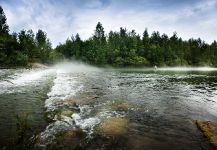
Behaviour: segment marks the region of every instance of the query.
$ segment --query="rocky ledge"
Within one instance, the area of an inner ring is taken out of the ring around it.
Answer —
[[[196,120],[196,124],[198,128],[202,131],[203,134],[212,145],[217,149],[217,123],[209,122],[211,121],[200,121]]]

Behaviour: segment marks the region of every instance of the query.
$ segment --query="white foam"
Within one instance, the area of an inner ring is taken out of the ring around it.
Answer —
[[[45,109],[46,107],[47,111],[51,111],[58,107],[57,103],[60,103],[69,98],[73,96],[78,92],[82,90],[83,86],[80,82],[79,82],[77,77],[73,76],[73,74],[69,73],[65,73],[58,70],[56,70],[56,77],[53,84],[54,84],[51,89],[49,93],[46,95],[48,95],[48,99],[45,102]]]
[[[40,139],[39,143],[36,144],[41,147],[45,147],[49,144],[52,143],[55,138],[56,138],[55,135],[59,133],[67,130],[71,128],[72,126],[72,121],[54,121],[56,122],[49,124],[51,125],[48,125],[44,131],[40,133],[39,138],[40,136],[39,140]]]
[[[32,70],[29,72],[28,72],[21,74],[16,74],[14,75],[19,77],[13,80],[11,80],[12,83],[16,85],[25,85],[30,83],[28,82],[32,82],[38,80],[44,76],[48,76],[49,75],[53,72],[55,71],[52,69],[48,69],[44,70],[37,70],[39,71]]]
[[[56,135],[59,133],[66,131],[70,129],[77,129],[77,128],[81,129],[85,132],[87,133],[87,137],[91,138],[92,135],[94,131],[94,127],[98,124],[103,120],[114,116],[124,117],[126,115],[124,114],[119,114],[118,112],[114,111],[107,111],[105,110],[98,113],[93,117],[88,117],[90,114],[91,110],[90,106],[86,105],[82,105],[84,106],[79,106],[80,112],[81,113],[73,113],[71,117],[64,116],[62,115],[52,123],[46,127],[46,129],[38,136],[40,136],[39,140],[40,139],[39,143],[37,145],[41,147],[45,147],[45,149],[47,145],[51,143],[56,139]]]
[[[54,85],[51,90],[48,94],[49,97],[57,97],[61,99],[64,99],[71,96],[75,95],[75,93],[79,91],[80,89],[81,91],[82,85],[78,85],[78,82],[71,77],[63,74],[59,74],[58,72],[56,79],[54,81]]]
[[[25,86],[31,84],[39,84],[39,82],[38,81],[42,79],[44,77],[46,77],[50,75],[55,72],[54,69],[44,69],[42,70],[30,70],[32,71],[26,70],[22,70],[22,72],[20,73],[14,73],[14,74],[7,77],[8,79],[5,80],[0,82],[0,94],[7,93],[22,92],[21,88],[19,87]]]
[[[96,117],[91,117],[86,119],[82,119],[80,115],[81,114],[76,113],[75,112],[72,116],[73,119],[77,127],[78,127],[84,130],[88,130],[91,131],[96,124],[100,123],[100,119]]]

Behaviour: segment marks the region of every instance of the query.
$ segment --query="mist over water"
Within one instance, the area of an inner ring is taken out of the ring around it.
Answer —
[[[115,142],[100,136],[96,128],[107,119],[112,118],[122,118],[128,120],[128,132],[123,135],[114,137],[116,146],[120,148],[133,149],[132,145],[136,145],[135,149],[142,149],[145,147],[148,149],[171,149],[171,147],[179,149],[212,149],[194,125],[193,120],[199,119],[204,120],[217,121],[217,69],[209,67],[195,67],[147,68],[137,68],[103,69],[84,64],[77,62],[63,62],[48,68],[29,69],[6,69],[0,70],[0,130],[1,134],[0,139],[2,141],[1,146],[10,145],[11,138],[16,136],[16,123],[15,114],[29,113],[30,117],[31,125],[35,130],[33,134],[40,138],[36,144],[36,148],[43,149],[58,143],[59,135],[72,130],[83,130],[84,136],[75,139],[71,143],[67,143],[67,146],[72,149],[79,145],[91,149],[100,149],[103,144],[108,145]],[[117,109],[115,105],[117,101],[121,104],[123,103],[126,109]]]
[[[54,68],[58,71],[77,73],[86,72],[93,72],[100,71],[100,69],[96,67],[94,67],[90,65],[79,62],[75,62],[75,61],[73,62],[62,62],[55,65]]]
[[[164,67],[158,68],[158,70],[163,71],[217,71],[217,68],[206,66],[208,67]]]

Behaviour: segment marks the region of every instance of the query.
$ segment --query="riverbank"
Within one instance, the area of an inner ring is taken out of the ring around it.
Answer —
[[[23,69],[21,68],[28,69],[32,69],[30,68],[34,69],[39,68],[44,68],[45,69],[50,67],[52,65],[47,64],[37,63],[29,63],[25,66],[10,66],[12,65],[8,66],[7,65],[5,66],[0,66],[0,69]]]

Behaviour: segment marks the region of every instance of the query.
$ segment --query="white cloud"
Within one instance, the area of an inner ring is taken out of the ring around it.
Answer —
[[[85,3],[85,7],[89,8],[93,8],[91,9],[95,8],[99,8],[103,6],[103,2],[100,0],[89,0],[88,3]]]
[[[111,30],[119,30],[120,27],[125,27],[130,30],[135,29],[141,35],[146,27],[149,29],[149,33],[155,30],[158,30],[162,33],[166,33],[171,36],[174,31],[177,31],[179,36],[183,37],[183,39],[188,39],[192,37],[196,38],[200,37],[206,41],[211,42],[216,39],[217,31],[216,6],[217,2],[213,0],[202,1],[192,6],[188,5],[174,9],[173,8],[167,9],[153,9],[149,8],[139,9],[132,7],[123,8],[113,1],[107,6],[105,8],[102,0],[90,0],[83,3],[83,8],[74,2],[69,1],[65,4],[60,1],[46,1],[40,0],[36,1],[32,0],[23,0],[22,4],[18,4],[15,8],[7,3],[3,3],[3,7],[6,13],[11,31],[19,31],[22,29],[32,29],[36,32],[39,28],[46,31],[54,46],[56,46],[59,42],[63,42],[73,34],[79,33],[83,39],[86,39],[92,35],[97,22],[101,21],[107,33]]]

